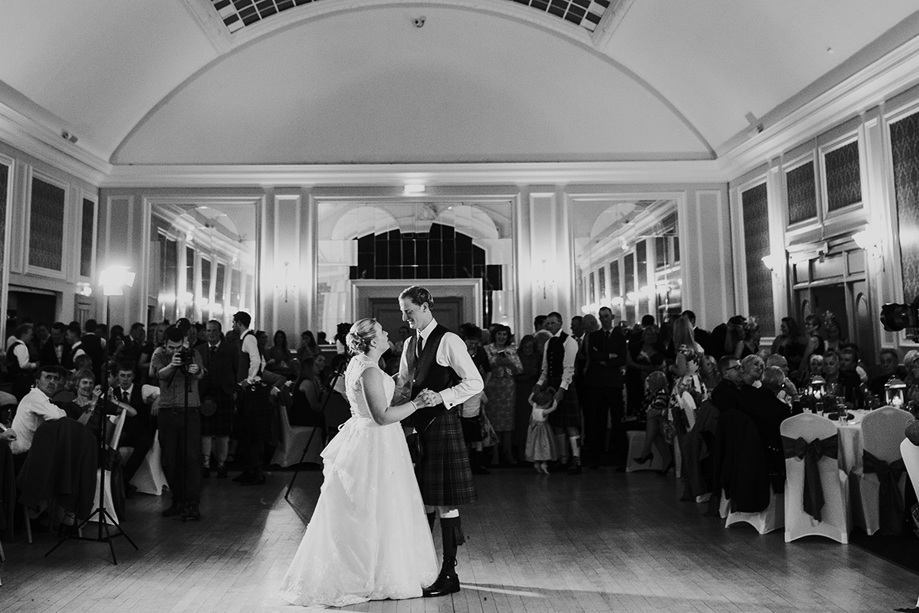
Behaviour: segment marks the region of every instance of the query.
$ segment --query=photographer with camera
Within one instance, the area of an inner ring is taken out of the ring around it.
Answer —
[[[165,346],[157,348],[152,357],[151,366],[159,382],[160,391],[158,415],[159,441],[162,453],[162,464],[172,496],[172,505],[161,513],[165,518],[181,514],[183,520],[200,520],[199,506],[202,474],[198,463],[200,455],[201,428],[199,412],[200,401],[197,382],[205,375],[200,354],[189,348],[184,333],[173,325],[166,330]]]

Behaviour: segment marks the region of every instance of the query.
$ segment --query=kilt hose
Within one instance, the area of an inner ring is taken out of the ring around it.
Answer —
[[[422,460],[416,467],[416,474],[424,505],[449,507],[476,502],[476,492],[461,425],[458,410],[450,410],[436,418],[421,434],[424,447],[424,454]]]
[[[218,393],[207,396],[215,400],[217,409],[215,414],[210,416],[201,415],[201,424],[202,436],[228,436],[232,434],[233,430],[233,421],[235,406],[233,397],[222,393]]]

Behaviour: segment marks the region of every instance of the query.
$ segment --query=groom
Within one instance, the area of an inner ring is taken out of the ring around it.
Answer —
[[[483,381],[462,340],[456,335],[437,323],[431,311],[433,299],[429,291],[421,286],[413,286],[404,290],[399,297],[402,318],[416,334],[405,341],[400,364],[398,383],[411,389],[411,399],[424,393],[426,403],[433,406],[415,412],[404,424],[415,428],[423,441],[424,455],[416,467],[416,474],[432,530],[436,514],[440,516],[443,542],[443,565],[437,580],[423,591],[424,597],[436,597],[458,592],[461,586],[455,570],[457,547],[464,543],[458,505],[475,502],[476,493],[459,417],[459,405],[483,389]]]

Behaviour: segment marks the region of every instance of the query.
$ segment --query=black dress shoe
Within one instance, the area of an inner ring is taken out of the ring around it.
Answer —
[[[182,516],[182,521],[197,521],[201,519],[201,516],[198,504],[189,504],[185,506]]]
[[[423,589],[423,597],[427,598],[443,596],[460,591],[460,584],[458,576],[455,572],[444,572],[442,571],[435,582],[429,587]]]
[[[172,505],[162,512],[162,517],[170,517],[178,515],[184,513],[185,507],[184,503],[173,502]]]
[[[217,478],[220,479],[224,479],[228,477],[227,471],[225,466],[218,466],[217,471]]]
[[[252,478],[255,474],[251,471],[243,471],[237,476],[232,479],[233,482],[241,483],[242,482]]]
[[[131,499],[138,490],[137,487],[129,483],[125,487],[125,499]]]
[[[210,468],[208,467],[202,467],[202,479],[206,479],[210,478]]]

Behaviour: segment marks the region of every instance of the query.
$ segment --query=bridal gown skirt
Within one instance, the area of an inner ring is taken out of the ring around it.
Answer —
[[[431,534],[402,429],[398,423],[380,427],[368,418],[351,417],[322,453],[324,480],[316,507],[295,557],[284,579],[282,597],[293,604],[304,605],[344,606],[369,600],[414,598],[422,596],[422,588],[434,583],[439,571]]]

